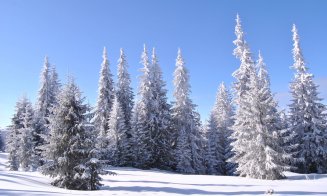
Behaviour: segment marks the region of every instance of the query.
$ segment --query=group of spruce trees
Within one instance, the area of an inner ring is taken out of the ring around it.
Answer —
[[[141,56],[142,74],[135,104],[128,67],[124,52],[121,48],[117,71],[118,81],[114,84],[106,49],[104,49],[100,73],[97,103],[94,109],[84,102],[84,98],[73,79],[69,78],[65,86],[60,84],[55,68],[46,57],[41,77],[41,86],[36,104],[35,108],[25,96],[17,102],[15,112],[7,139],[7,150],[9,154],[9,166],[11,170],[33,170],[39,167],[43,174],[57,178],[52,182],[55,186],[73,189],[95,190],[101,187],[99,174],[107,174],[106,165],[129,166],[145,169],[156,168],[176,171],[187,174],[237,175],[261,179],[284,179],[283,171],[292,170],[304,173],[327,173],[327,146],[326,107],[318,96],[317,87],[313,81],[313,75],[309,73],[303,58],[296,27],[292,27],[294,46],[293,50],[295,77],[291,84],[292,101],[288,114],[277,110],[277,104],[270,89],[269,75],[261,53],[256,62],[253,59],[249,46],[245,40],[239,16],[237,16],[235,31],[236,36],[234,54],[240,61],[240,67],[232,74],[236,81],[233,85],[233,97],[223,82],[220,84],[214,106],[205,125],[201,125],[200,116],[190,97],[191,90],[188,71],[185,65],[181,50],[178,50],[174,75],[174,102],[168,103],[166,86],[155,49],[150,57],[145,46]]]

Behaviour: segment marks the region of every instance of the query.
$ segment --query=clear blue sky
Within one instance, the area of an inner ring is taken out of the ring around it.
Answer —
[[[235,18],[236,14],[240,14],[247,40],[255,57],[260,49],[270,70],[272,87],[283,108],[289,100],[288,86],[293,77],[293,72],[289,68],[292,64],[292,40],[291,27],[293,23],[297,25],[305,58],[320,87],[321,97],[327,100],[327,21],[327,1],[321,0],[310,1],[284,0],[258,1],[242,0],[159,0],[155,1],[147,0],[45,0],[0,0],[0,127],[7,126],[14,112],[14,105],[18,98],[25,94],[34,102],[39,88],[39,78],[45,54],[49,56],[51,63],[56,65],[61,79],[64,83],[69,72],[75,76],[80,87],[91,104],[95,103],[97,95],[97,86],[103,46],[107,47],[112,71],[115,75],[120,46],[124,48],[127,56],[133,83],[134,91],[138,83],[140,54],[144,43],[150,48],[156,47],[158,55],[164,74],[170,98],[173,90],[172,83],[177,48],[181,47],[186,63],[191,75],[192,97],[195,103],[199,105],[198,109],[203,119],[206,119],[214,101],[218,84],[223,81],[229,85],[234,81],[231,74],[239,66],[239,62],[232,55],[234,35]]]

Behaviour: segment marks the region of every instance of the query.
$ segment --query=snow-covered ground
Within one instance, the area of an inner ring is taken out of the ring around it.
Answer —
[[[284,180],[274,181],[259,180],[236,177],[210,176],[202,175],[184,175],[158,170],[142,170],[131,168],[112,168],[118,175],[114,176],[104,176],[102,189],[98,191],[74,191],[57,188],[50,185],[51,179],[37,172],[18,172],[8,171],[5,167],[7,157],[7,153],[0,153],[0,196],[11,195],[103,195],[132,195],[149,195],[153,196],[172,195],[264,195],[268,189],[272,189],[276,192],[272,195],[327,195],[327,175],[318,175],[314,174],[306,175],[298,174],[287,172],[288,179]]]

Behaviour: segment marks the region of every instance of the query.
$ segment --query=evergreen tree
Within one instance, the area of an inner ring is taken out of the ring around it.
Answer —
[[[126,141],[126,127],[124,114],[120,105],[116,97],[114,101],[110,115],[109,126],[108,134],[109,144],[108,150],[110,159],[111,159],[113,164],[116,165],[121,165],[125,163],[125,157],[121,157],[125,149],[125,146],[122,146],[122,141]]]
[[[134,131],[135,145],[137,150],[136,154],[137,166],[143,168],[149,168],[153,167],[166,169],[170,167],[172,163],[171,146],[171,127],[170,106],[167,102],[167,91],[165,88],[165,82],[163,81],[162,74],[155,51],[153,49],[152,60],[152,64],[150,64],[148,55],[145,46],[141,57],[143,66],[142,72],[143,72],[141,79],[139,90],[139,99],[135,107],[134,121]]]
[[[44,60],[44,63],[40,79],[40,88],[38,92],[38,94],[36,106],[36,112],[35,116],[36,120],[35,129],[33,133],[33,140],[35,143],[35,150],[36,156],[38,156],[40,160],[39,164],[43,163],[41,156],[41,146],[45,144],[46,137],[45,137],[48,133],[48,121],[47,119],[50,113],[50,106],[51,108],[50,99],[51,94],[50,81],[50,65],[48,57],[46,56]]]
[[[13,171],[17,171],[19,167],[19,162],[17,150],[19,146],[18,145],[18,133],[17,129],[14,128],[14,126],[10,126],[9,129],[9,131],[7,135],[6,146],[6,151],[9,153],[8,158],[8,166],[9,170]]]
[[[14,114],[12,119],[11,120],[11,124],[9,127],[9,131],[7,135],[6,145],[6,149],[9,154],[8,157],[8,164],[9,169],[13,171],[17,171],[19,168],[19,159],[18,155],[19,143],[19,137],[20,139],[19,133],[19,129],[23,128],[22,115],[24,113],[23,108],[25,107],[21,104],[25,101],[22,101],[26,98],[23,98],[16,102],[15,110],[15,114]]]
[[[271,180],[284,178],[285,176],[282,172],[291,169],[285,162],[285,159],[291,159],[291,155],[283,151],[283,148],[279,145],[280,143],[279,133],[281,129],[281,123],[279,114],[277,111],[277,104],[274,100],[270,88],[270,84],[267,70],[266,70],[262,58],[260,54],[258,64],[258,76],[255,72],[251,72],[249,90],[245,92],[245,96],[243,98],[245,101],[242,109],[247,118],[242,119],[243,125],[243,130],[247,134],[243,134],[242,143],[239,138],[233,144],[234,149],[242,149],[243,155],[238,154],[234,157],[232,159],[238,164],[237,173],[243,176],[261,179],[267,179]],[[234,138],[236,139],[237,134],[233,134]],[[235,127],[239,128],[239,124]]]
[[[154,141],[154,152],[153,150],[155,162],[154,167],[166,169],[172,166],[173,159],[172,148],[172,132],[171,125],[172,121],[171,114],[171,107],[167,100],[167,94],[166,85],[163,79],[162,73],[156,53],[153,47],[152,58],[152,85],[153,97],[152,103],[154,110],[152,114],[153,116],[153,120],[154,128],[151,134]]]
[[[234,55],[240,59],[241,63],[240,67],[233,74],[236,80],[234,84],[235,96],[235,102],[237,105],[235,117],[235,123],[232,128],[234,131],[231,137],[235,140],[232,144],[235,155],[230,160],[238,165],[236,173],[242,176],[263,179],[279,179],[284,177],[283,171],[290,168],[283,162],[292,156],[282,151],[284,150],[279,145],[280,138],[278,137],[280,129],[280,122],[279,115],[276,109],[277,105],[273,98],[270,89],[270,84],[267,72],[264,66],[262,58],[259,58],[258,75],[256,71],[249,47],[244,39],[244,34],[241,25],[239,16],[237,15],[235,31],[237,38],[233,43],[237,46],[234,50]]]
[[[108,132],[109,148],[108,146],[110,156],[114,165],[118,165],[121,166],[125,165],[128,160],[130,155],[128,151],[129,150],[131,149],[131,146],[126,146],[130,143],[126,143],[128,135],[127,134],[125,121],[125,117],[121,106],[117,99],[115,97],[111,113],[110,115],[111,117],[109,121],[109,128]]]
[[[9,128],[9,133],[8,133],[6,146],[9,153],[9,166],[10,170],[16,171],[19,169],[21,162],[24,169],[30,165],[31,161],[32,154],[31,156],[32,147],[32,143],[30,142],[28,137],[30,132],[33,127],[33,112],[31,104],[25,96],[18,101],[17,100],[16,107],[16,111],[11,121],[11,124]]]
[[[104,159],[108,158],[107,154],[108,146],[109,145],[107,135],[108,137],[108,121],[110,117],[110,112],[112,108],[114,97],[115,97],[114,92],[114,86],[113,82],[112,75],[109,68],[109,61],[107,57],[107,53],[106,48],[104,48],[103,55],[103,61],[101,65],[100,76],[99,80],[98,95],[95,111],[95,115],[93,120],[96,132],[98,134],[97,143],[97,148],[101,149],[102,154]]]
[[[133,156],[132,145],[133,145],[131,129],[131,122],[133,106],[134,105],[133,100],[134,97],[133,92],[131,86],[131,82],[130,75],[127,70],[128,66],[124,52],[122,48],[120,51],[120,57],[118,61],[118,77],[116,95],[123,112],[126,129],[125,128],[126,133],[123,134],[127,137],[123,137],[121,141],[124,145],[126,148],[123,149],[124,159],[125,160],[120,163],[121,165],[130,166],[133,164]]]
[[[42,149],[41,151],[41,146],[45,144],[49,133],[48,126],[49,123],[48,118],[51,113],[52,107],[57,104],[56,96],[58,95],[60,88],[60,83],[58,79],[58,75],[54,66],[51,70],[51,67],[49,61],[46,55],[44,62],[43,71],[42,69],[40,82],[41,86],[38,94],[35,115],[35,124],[34,131],[32,131],[33,142],[35,143],[35,150],[36,156],[39,160],[39,164],[42,164],[43,161],[41,157]]]
[[[174,74],[174,87],[175,85],[174,93],[175,101],[172,108],[173,128],[175,132],[175,138],[177,138],[174,145],[175,149],[175,162],[177,171],[183,173],[204,173],[204,166],[203,143],[203,139],[201,136],[201,129],[200,116],[196,110],[195,111],[196,106],[190,98],[190,92],[189,75],[182,57],[181,51],[179,48],[178,55],[176,61],[176,66]]]
[[[23,99],[25,103],[21,104],[26,106],[25,107],[23,114],[22,112],[22,119],[23,127],[18,130],[20,136],[18,154],[20,165],[21,168],[25,171],[31,170],[35,169],[36,165],[35,155],[34,148],[34,144],[32,136],[35,124],[34,123],[34,111],[32,107],[32,105],[27,99]]]
[[[143,73],[140,80],[139,90],[138,94],[139,98],[136,104],[135,109],[133,122],[134,146],[135,150],[136,166],[142,168],[150,168],[155,161],[154,156],[153,148],[155,140],[153,140],[152,133],[155,129],[154,124],[154,115],[153,101],[153,97],[152,76],[152,67],[150,63],[147,51],[144,44],[144,49],[141,58],[141,63],[143,64],[143,68],[141,70]]]
[[[233,175],[236,165],[227,161],[233,156],[231,144],[233,140],[230,138],[232,133],[231,128],[233,124],[233,115],[234,115],[231,97],[223,82],[219,88],[216,99],[216,102],[212,111],[208,122],[207,137],[207,149],[206,153],[207,155],[206,161],[209,163],[207,167],[211,169],[207,171],[210,174]]]
[[[246,151],[243,147],[246,146],[252,137],[249,129],[248,114],[245,107],[251,103],[246,98],[246,94],[250,89],[251,74],[255,74],[254,63],[252,59],[250,50],[244,38],[244,33],[241,24],[241,20],[238,14],[236,20],[235,34],[237,38],[233,43],[234,43],[236,47],[233,52],[236,58],[240,59],[240,67],[232,74],[236,81],[233,86],[234,92],[234,100],[233,100],[236,105],[236,112],[234,116],[235,122],[232,128],[234,131],[232,137],[235,141],[233,143],[233,149],[234,155],[232,160],[235,164],[239,164],[234,160],[241,158],[245,155]]]
[[[206,132],[206,140],[205,157],[206,173],[212,175],[222,175],[222,170],[221,166],[223,165],[223,158],[222,149],[223,151],[220,141],[220,137],[215,112],[216,111],[212,110],[209,117],[206,127],[205,126]]]
[[[96,158],[98,154],[94,147],[91,134],[86,127],[85,113],[87,109],[87,105],[83,104],[84,98],[82,98],[78,87],[77,87],[71,78],[58,96],[58,106],[53,109],[53,113],[51,114],[49,119],[50,123],[49,127],[51,132],[50,137],[49,144],[46,145],[45,154],[48,161],[45,165],[42,166],[42,173],[51,177],[56,177],[52,184],[62,188],[84,190],[93,190],[99,188],[101,179],[99,174],[104,174],[108,172],[103,171],[101,162]]]
[[[50,82],[50,92],[49,90],[50,95],[49,97],[50,101],[49,101],[52,107],[56,105],[57,105],[57,98],[56,98],[60,91],[61,85],[60,81],[59,80],[58,74],[55,66],[52,66],[51,71],[50,69],[50,74],[49,78]]]
[[[220,86],[217,97],[217,112],[218,110],[217,117],[217,123],[219,128],[221,132],[221,140],[220,138],[222,149],[224,150],[222,151],[223,157],[222,174],[225,175],[233,175],[236,169],[236,165],[234,163],[228,162],[229,159],[234,156],[234,152],[233,154],[232,149],[231,143],[234,141],[231,137],[231,136],[233,132],[232,127],[234,123],[234,118],[233,120],[234,112],[234,108],[232,104],[232,98],[230,93],[223,83]]]
[[[293,57],[294,61],[293,68],[296,71],[295,76],[290,86],[292,97],[292,104],[289,106],[290,114],[289,118],[291,130],[297,134],[297,143],[299,144],[298,157],[304,160],[303,164],[298,164],[299,170],[300,172],[309,173],[315,172],[320,173],[327,173],[327,129],[326,125],[327,121],[326,116],[326,106],[321,103],[322,99],[318,97],[317,86],[313,80],[313,74],[309,73],[300,46],[299,37],[296,26],[293,24]]]
[[[46,55],[44,62],[43,69],[41,73],[41,78],[40,82],[41,86],[39,91],[38,94],[37,103],[36,107],[37,115],[41,118],[40,120],[44,126],[44,129],[47,129],[46,128],[45,124],[47,124],[47,120],[46,117],[48,117],[50,113],[50,108],[52,103],[50,102],[51,98],[50,99],[51,94],[51,90],[50,71],[50,65],[48,57]],[[42,133],[46,133],[45,130],[42,130],[45,132],[40,132]]]

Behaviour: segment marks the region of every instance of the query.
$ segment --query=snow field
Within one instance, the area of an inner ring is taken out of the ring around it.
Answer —
[[[266,190],[273,189],[275,193],[272,195],[327,195],[327,174],[322,175],[314,174],[307,175],[285,172],[288,179],[271,181],[272,180],[261,180],[237,177],[225,176],[193,175],[185,175],[159,170],[141,170],[133,168],[123,168],[117,167],[110,169],[118,174],[115,176],[103,176],[103,182],[104,186],[98,191],[78,191],[62,189],[50,185],[51,179],[37,172],[31,172],[9,171],[5,166],[7,159],[7,153],[0,153],[0,196],[25,195],[113,195],[117,196],[122,195],[154,195],[158,196],[167,195],[265,195]]]

